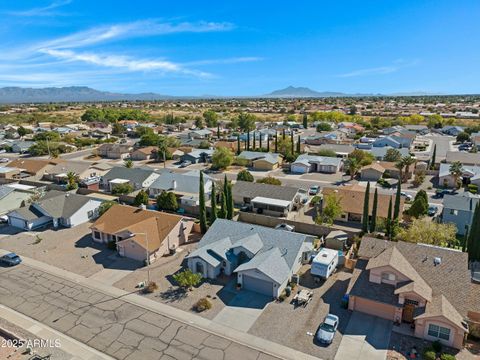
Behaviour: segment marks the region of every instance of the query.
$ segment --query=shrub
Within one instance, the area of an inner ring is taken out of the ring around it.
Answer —
[[[286,295],[285,292],[281,292],[283,293],[278,297],[278,301],[281,302],[282,302],[286,299]]]
[[[186,288],[190,290],[201,282],[203,276],[199,273],[194,273],[189,269],[187,269],[183,271],[173,275],[174,280],[177,282],[180,287]]]
[[[195,303],[194,308],[197,312],[202,312],[206,310],[208,310],[212,308],[212,303],[206,298],[201,298]]]
[[[142,290],[142,292],[145,294],[153,293],[154,291],[158,289],[158,285],[154,282],[150,281]]]
[[[455,356],[450,354],[444,353],[443,353],[440,358],[442,360],[455,360],[456,358]]]
[[[478,186],[474,184],[469,184],[468,187],[468,191],[469,191],[474,194],[478,193]]]
[[[440,353],[442,350],[442,344],[437,340],[432,343],[432,347],[433,349],[436,353]]]
[[[274,185],[280,186],[282,184],[280,180],[271,176],[267,176],[267,177],[257,180],[257,183],[260,183]]]
[[[237,180],[249,182],[253,182],[254,180],[254,178],[252,174],[247,170],[241,170],[237,175]]]
[[[423,359],[426,360],[436,360],[436,353],[432,348],[428,348],[424,351],[423,355]]]
[[[314,206],[318,203],[320,202],[321,198],[321,196],[317,195],[316,195],[311,199],[310,203],[313,207]]]

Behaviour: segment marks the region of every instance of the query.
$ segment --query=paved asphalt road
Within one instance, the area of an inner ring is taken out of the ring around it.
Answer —
[[[130,303],[120,298],[115,298],[70,281],[24,265],[20,265],[13,268],[0,268],[0,303],[117,359],[137,360],[164,359],[206,359],[210,360],[221,359],[246,359],[271,360],[275,358],[232,341],[169,318]]]

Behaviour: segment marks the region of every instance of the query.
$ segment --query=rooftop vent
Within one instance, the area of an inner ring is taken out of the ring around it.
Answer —
[[[442,257],[435,257],[434,260],[434,264],[435,266],[440,265],[442,261],[441,258]]]

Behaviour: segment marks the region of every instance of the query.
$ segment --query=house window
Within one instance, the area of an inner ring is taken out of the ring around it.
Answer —
[[[455,217],[458,213],[457,210],[453,209],[450,210],[450,215],[455,215]]]
[[[382,273],[382,280],[389,281],[395,281],[396,279],[396,278],[395,274],[391,273]]]
[[[100,239],[101,238],[100,233],[101,232],[95,231],[94,232],[94,238]]]
[[[450,329],[432,324],[429,324],[428,333],[429,337],[430,336],[448,341],[450,337]]]
[[[405,299],[405,305],[409,304],[411,305],[418,306],[419,304],[419,302],[414,300],[409,299]]]

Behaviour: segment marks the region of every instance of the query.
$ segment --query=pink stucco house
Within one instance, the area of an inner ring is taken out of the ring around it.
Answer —
[[[469,314],[473,309],[470,294],[472,286],[480,286],[472,283],[468,265],[468,255],[456,250],[428,245],[402,242],[394,242],[368,237],[363,237],[358,252],[359,258],[347,291],[349,295],[349,310],[367,313],[399,323],[410,323],[412,328],[412,335],[431,341],[437,340],[450,347],[461,349],[468,330]]]

